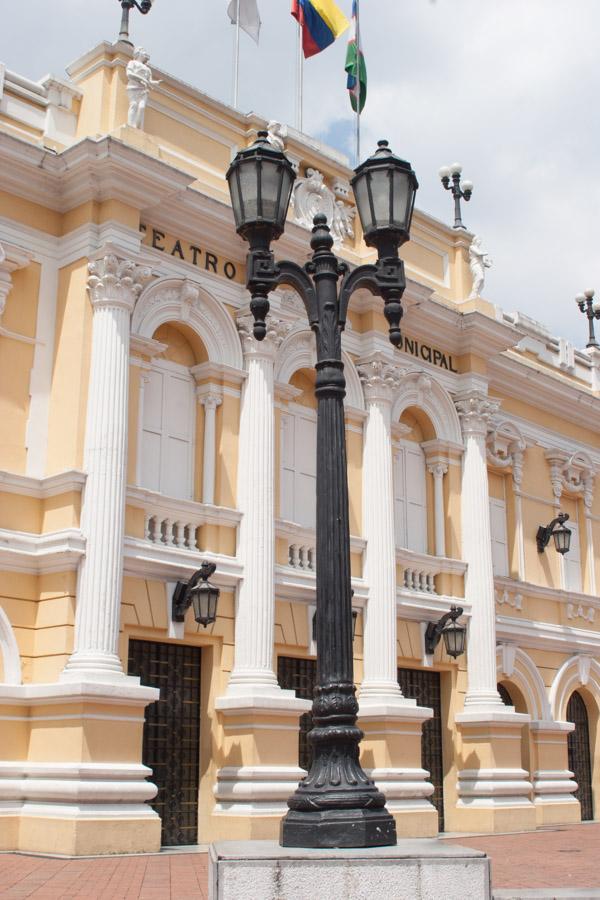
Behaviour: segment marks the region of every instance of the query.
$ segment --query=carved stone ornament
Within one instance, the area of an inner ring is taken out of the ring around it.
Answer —
[[[593,464],[587,455],[581,452],[570,455],[565,451],[550,449],[545,452],[545,457],[550,467],[550,474],[554,497],[559,500],[564,492],[572,496],[579,496],[583,498],[586,511],[591,510],[593,499],[595,472]]]
[[[580,618],[590,623],[594,622],[596,609],[593,607],[586,607],[581,604],[567,603],[567,618],[571,620]]]
[[[495,603],[500,606],[507,605],[518,611],[522,611],[523,596],[519,593],[512,593],[505,589],[501,591],[497,589],[495,591]]]
[[[462,429],[464,434],[479,434],[483,436],[487,435],[488,427],[490,420],[497,412],[499,408],[499,402],[477,393],[458,398],[455,403],[458,414],[461,421]]]
[[[129,99],[128,116],[128,125],[139,129],[143,128],[145,110],[150,90],[161,82],[153,79],[151,69],[147,64],[149,60],[149,54],[141,47],[136,47],[133,54],[133,58],[126,66],[127,86],[127,91]]]
[[[514,487],[518,490],[521,486],[523,474],[524,452],[526,448],[526,443],[516,426],[506,421],[502,422],[492,419],[489,424],[486,440],[487,457],[488,463],[497,468],[504,469],[512,469]]]
[[[91,302],[94,308],[102,306],[124,307],[131,313],[136,300],[145,284],[151,279],[152,275],[151,269],[139,266],[133,261],[120,258],[113,254],[108,254],[102,258],[90,261],[88,265],[89,276],[87,282]]]
[[[358,366],[358,372],[367,401],[382,401],[393,402],[402,382],[403,370],[383,357],[376,357],[370,361]]]
[[[481,238],[474,235],[469,250],[469,261],[472,277],[472,288],[469,299],[476,299],[480,297],[485,283],[485,269],[492,267],[492,261],[487,252],[482,246]]]
[[[292,327],[290,323],[269,316],[267,320],[267,334],[261,343],[254,338],[253,330],[254,320],[251,314],[238,318],[237,325],[244,354],[248,354],[257,357],[265,357],[273,360],[282,342],[289,333]]]
[[[355,208],[345,203],[343,199],[338,199],[335,192],[325,183],[323,174],[314,168],[307,168],[305,177],[297,178],[294,185],[292,200],[295,222],[305,228],[312,229],[314,216],[318,214],[324,214],[328,221],[335,246],[341,245],[345,239],[354,239],[353,220],[356,212]]]
[[[277,121],[273,120],[268,123],[267,129],[268,133],[268,142],[274,147],[281,152],[284,152],[285,148],[285,139],[287,138],[288,134],[287,126]]]

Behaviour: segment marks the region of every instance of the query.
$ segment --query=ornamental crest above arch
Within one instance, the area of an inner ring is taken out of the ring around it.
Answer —
[[[143,290],[135,306],[132,318],[132,333],[150,339],[160,325],[169,322],[181,322],[193,329],[203,342],[211,362],[232,367],[239,370],[243,369],[243,360],[240,342],[234,322],[223,305],[205,289],[188,279],[165,277],[154,281]]]
[[[463,440],[459,418],[453,401],[450,395],[444,388],[432,375],[421,370],[414,370],[408,372],[403,378],[392,411],[392,422],[398,422],[404,410],[410,407],[416,407],[422,410],[428,416],[438,440],[446,440],[462,446]]]

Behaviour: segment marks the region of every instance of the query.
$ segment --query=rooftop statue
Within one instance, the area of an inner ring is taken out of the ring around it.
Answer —
[[[474,235],[469,250],[469,262],[472,275],[472,288],[469,299],[475,299],[481,296],[485,281],[485,269],[491,267],[493,262],[486,250],[482,247],[481,238]]]
[[[159,84],[160,80],[152,80],[152,72],[148,65],[149,55],[142,47],[135,47],[133,58],[127,65],[126,69],[127,79],[127,91],[129,96],[128,125],[135,128],[142,128],[147,100],[152,87]]]

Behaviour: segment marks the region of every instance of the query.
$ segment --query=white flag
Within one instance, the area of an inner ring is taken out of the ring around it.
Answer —
[[[230,0],[227,12],[232,23],[237,24],[237,12],[239,7],[239,25],[257,44],[259,40],[259,34],[261,22],[257,4],[257,0]]]

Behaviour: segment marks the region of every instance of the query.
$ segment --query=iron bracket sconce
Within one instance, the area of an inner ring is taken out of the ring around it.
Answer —
[[[563,525],[569,518],[569,514],[565,513],[560,513],[546,526],[539,526],[536,537],[536,541],[538,553],[543,553],[550,540],[554,536],[555,540],[556,550],[563,555],[569,551],[571,531]]]
[[[216,608],[220,590],[209,583],[208,579],[216,572],[216,564],[203,561],[200,567],[190,578],[187,582],[177,582],[172,599],[172,621],[177,622],[184,622],[187,609],[193,604],[196,621],[205,626],[216,620]]]
[[[424,638],[425,650],[428,655],[433,655],[439,642],[446,630],[447,623],[452,623],[452,631],[459,638],[454,647],[449,647],[446,640],[446,648],[449,654],[455,658],[464,652],[464,642],[466,631],[464,627],[457,624],[456,621],[463,613],[463,608],[453,605],[450,611],[443,615],[437,623],[428,622]]]

